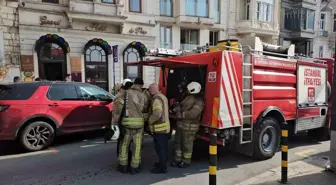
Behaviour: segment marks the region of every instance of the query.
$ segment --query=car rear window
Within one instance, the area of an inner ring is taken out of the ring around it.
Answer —
[[[0,85],[0,100],[26,100],[30,98],[34,93],[37,89],[38,87],[37,85],[27,84],[12,84],[8,85]]]

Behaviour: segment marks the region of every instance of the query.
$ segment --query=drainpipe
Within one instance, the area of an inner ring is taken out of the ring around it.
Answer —
[[[278,44],[276,45],[280,45],[281,41],[280,43],[280,38],[281,24],[282,20],[281,22],[282,16],[281,18],[282,4],[282,0],[279,0],[278,15],[278,22],[277,22],[279,26],[279,31],[278,40]]]

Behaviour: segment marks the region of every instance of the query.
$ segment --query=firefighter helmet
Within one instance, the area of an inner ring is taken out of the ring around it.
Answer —
[[[201,92],[201,84],[200,84],[197,82],[192,82],[188,84],[187,87],[188,90],[190,94],[197,94]]]
[[[131,82],[132,84],[132,80],[128,79],[124,79],[122,85],[125,86],[127,82]]]

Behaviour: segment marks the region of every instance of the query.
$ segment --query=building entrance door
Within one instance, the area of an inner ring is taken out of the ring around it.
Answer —
[[[43,79],[50,81],[64,81],[66,77],[67,72],[66,65],[66,55],[62,48],[57,44],[53,43],[45,43],[41,48],[38,54],[39,72],[40,78]]]

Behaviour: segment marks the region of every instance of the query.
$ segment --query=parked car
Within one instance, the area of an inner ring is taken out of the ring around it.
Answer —
[[[56,136],[63,134],[103,129],[110,125],[111,119],[111,114],[114,96],[106,91],[96,86],[90,84],[71,82],[30,82],[27,83],[0,84],[0,140],[18,140],[23,147],[30,151],[36,151],[41,150],[49,146],[53,141]]]

